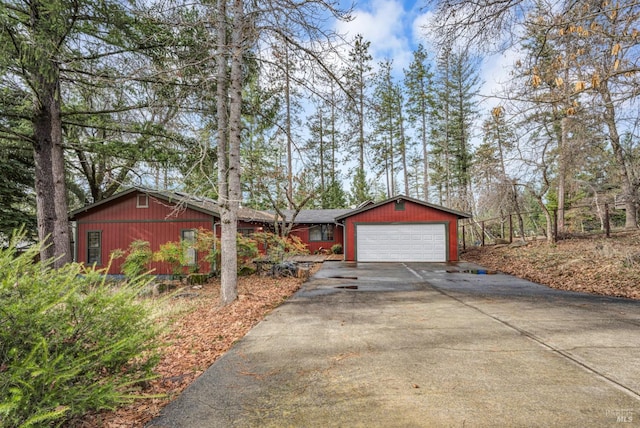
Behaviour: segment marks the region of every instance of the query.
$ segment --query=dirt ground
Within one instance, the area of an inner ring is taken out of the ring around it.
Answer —
[[[164,300],[158,307],[158,322],[168,323],[167,331],[162,338],[162,359],[157,369],[158,377],[139,393],[153,397],[137,401],[115,411],[92,414],[74,423],[75,427],[98,427],[119,428],[142,427],[157,415],[159,411],[266,315],[300,287],[302,280],[295,278],[270,278],[255,276],[241,278],[239,284],[239,300],[226,307],[219,307],[219,284],[216,280],[198,288],[186,288],[173,297]],[[531,241],[524,245],[500,245],[472,248],[462,253],[461,258],[488,268],[560,289],[640,299],[640,231],[615,233],[610,239],[599,236],[566,239],[552,245],[543,240]]]
[[[611,238],[606,238],[602,235],[575,237],[559,241],[555,244],[541,240],[531,241],[522,247],[520,242],[514,241],[515,245],[497,245],[468,249],[460,255],[463,260],[476,263],[490,269],[513,275],[558,289],[591,293],[602,295],[640,299],[640,231],[614,233]]]

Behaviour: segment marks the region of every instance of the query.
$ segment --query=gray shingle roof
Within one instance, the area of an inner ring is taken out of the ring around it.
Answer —
[[[353,209],[313,209],[311,210],[301,210],[295,218],[295,223],[306,224],[323,224],[334,223],[336,217],[346,214]],[[283,210],[282,212],[288,222],[294,214],[294,210]]]
[[[210,198],[191,195],[183,192],[165,191],[158,191],[149,189],[133,187],[113,195],[111,197],[95,203],[87,205],[70,213],[70,218],[74,219],[77,215],[136,191],[147,194],[153,197],[164,200],[171,203],[182,204],[193,209],[204,212],[213,216],[219,217],[219,208],[216,200]],[[276,216],[265,211],[261,211],[248,208],[240,208],[238,215],[239,219],[244,221],[273,222]]]

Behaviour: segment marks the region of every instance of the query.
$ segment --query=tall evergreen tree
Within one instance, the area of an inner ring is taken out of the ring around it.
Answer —
[[[428,53],[422,44],[413,53],[413,59],[408,69],[404,71],[405,76],[404,81],[407,95],[406,104],[409,122],[414,126],[421,149],[422,167],[421,175],[423,179],[421,187],[422,196],[425,201],[429,202],[430,198],[429,190],[430,184],[429,180],[430,174],[430,150],[429,146],[434,112],[434,102],[435,91],[431,66],[428,62]]]
[[[350,139],[351,148],[350,152],[357,156],[357,165],[353,174],[351,202],[356,205],[371,199],[365,171],[365,154],[367,149],[366,128],[366,121],[369,105],[369,96],[367,90],[371,78],[370,74],[372,69],[372,57],[369,52],[370,42],[364,40],[363,35],[359,34],[354,39],[352,48],[349,53],[349,59],[346,72],[347,110],[351,122],[355,124],[355,134]]]
[[[32,191],[34,167],[32,153],[21,146],[17,146],[8,141],[0,141],[0,238],[7,242],[11,235],[13,230],[23,227],[30,238],[34,238],[32,231],[36,230],[35,202]]]
[[[4,115],[22,123],[16,128],[0,127],[0,137],[18,138],[32,145],[35,163],[35,187],[39,238],[43,243],[41,257],[46,260],[54,259],[54,266],[59,266],[71,260],[63,128],[83,125],[83,118],[92,115],[95,121],[89,125],[96,129],[109,128],[96,119],[100,113],[131,111],[145,104],[138,95],[131,104],[91,105],[81,104],[81,110],[71,100],[75,89],[111,84],[113,88],[123,86],[123,82],[140,84],[145,81],[143,65],[148,57],[158,54],[167,33],[138,4],[126,5],[117,1],[54,0],[48,1],[9,0],[0,4],[0,21],[3,29],[0,33],[0,87],[5,94],[1,102]]]
[[[472,197],[470,172],[471,162],[471,146],[472,128],[477,115],[477,106],[475,98],[478,94],[480,81],[475,64],[465,51],[454,51],[450,49],[444,49],[439,57],[437,82],[438,86],[436,106],[436,146],[434,153],[439,155],[439,168],[446,174],[442,178],[445,191],[444,198],[449,206],[465,211],[472,211]]]
[[[397,172],[402,169],[404,178],[405,192],[408,194],[406,174],[406,146],[404,138],[403,120],[402,111],[403,105],[400,86],[394,82],[391,74],[392,62],[388,60],[381,63],[375,79],[375,86],[373,96],[373,105],[372,112],[374,127],[371,139],[376,142],[373,147],[376,159],[374,165],[379,175],[384,174],[388,198],[400,192],[397,180]]]
[[[318,198],[316,198],[316,207],[326,209],[344,207],[346,203],[345,196],[339,180],[340,173],[336,168],[336,157],[335,118],[331,113],[331,106],[327,109],[323,105],[316,107],[316,112],[308,120],[310,136],[304,151],[311,164],[318,186]]]

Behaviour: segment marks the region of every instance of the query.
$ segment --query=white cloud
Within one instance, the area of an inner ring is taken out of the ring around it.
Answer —
[[[362,34],[364,39],[371,42],[370,52],[376,64],[384,59],[393,59],[395,69],[400,70],[408,65],[411,59],[411,42],[409,38],[411,34],[407,32],[405,27],[408,14],[404,9],[401,1],[395,0],[373,0],[362,7],[354,10],[353,15],[354,19],[350,22],[340,22],[337,26],[337,31],[347,36],[347,40],[351,40],[358,34]]]
[[[412,26],[412,36],[416,43],[422,43],[426,47],[432,45],[432,42],[427,33],[429,29],[434,18],[433,12],[428,12],[417,15],[413,21]]]

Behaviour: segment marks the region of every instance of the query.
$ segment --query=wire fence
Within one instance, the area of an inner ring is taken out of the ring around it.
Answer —
[[[542,211],[534,211],[506,214],[502,216],[479,220],[474,218],[462,220],[459,224],[459,237],[462,250],[472,246],[482,246],[496,244],[509,244],[517,240],[530,240],[542,238],[547,239],[550,233],[553,242],[571,236],[600,233],[609,238],[612,229],[624,228],[625,211],[613,208],[607,204],[593,205],[574,206],[564,211],[564,226],[558,224],[558,210],[549,211],[549,221]]]

